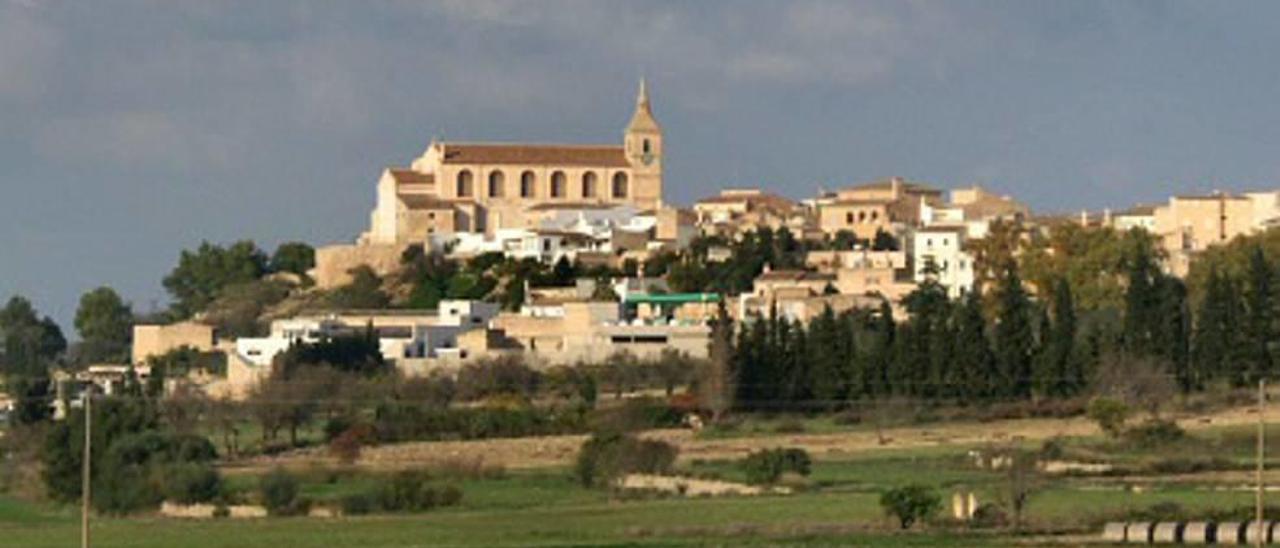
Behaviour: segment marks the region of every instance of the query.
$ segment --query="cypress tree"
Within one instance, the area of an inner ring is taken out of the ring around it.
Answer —
[[[1161,274],[1156,263],[1155,252],[1149,238],[1136,232],[1132,232],[1127,236],[1133,242],[1126,261],[1127,275],[1123,329],[1123,341],[1126,350],[1139,355],[1152,353],[1155,349],[1154,333],[1159,330],[1155,327],[1159,324],[1158,307],[1157,281]]]
[[[1242,365],[1247,368],[1247,382],[1252,384],[1270,374],[1272,367],[1272,361],[1269,345],[1275,338],[1272,286],[1273,271],[1267,262],[1260,245],[1255,245],[1250,253],[1248,270],[1244,292],[1245,315],[1243,329],[1243,345],[1241,349]]]
[[[1003,387],[1002,396],[1024,398],[1030,395],[1031,386],[1032,363],[1035,341],[1030,318],[1031,304],[1023,286],[1014,261],[1010,260],[1005,264],[997,298],[998,305],[994,349],[997,363],[1003,378],[1008,383]]]
[[[1184,393],[1192,390],[1192,383],[1189,371],[1191,319],[1188,307],[1186,285],[1180,280],[1170,276],[1162,276],[1158,285],[1159,302],[1158,317],[1160,330],[1157,334],[1157,354],[1166,359],[1173,375]]]
[[[979,287],[975,283],[975,288],[965,295],[961,306],[957,308],[954,335],[953,355],[954,365],[952,369],[951,383],[955,386],[959,397],[964,401],[970,401],[988,398],[992,395],[994,387],[1004,384],[997,379],[999,372],[994,365],[994,361],[986,331],[986,323],[983,313],[983,298]]]
[[[1040,388],[1045,395],[1060,397],[1072,395],[1083,387],[1084,381],[1076,351],[1076,333],[1077,329],[1074,302],[1069,283],[1065,278],[1059,278],[1054,285],[1052,304],[1053,319],[1048,329],[1041,355]]]

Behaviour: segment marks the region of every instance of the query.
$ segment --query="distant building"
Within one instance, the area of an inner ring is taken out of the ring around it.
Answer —
[[[953,298],[961,296],[972,287],[975,279],[973,257],[964,248],[965,228],[961,226],[948,226],[936,225],[917,229],[914,233],[910,247],[914,272],[914,278],[917,283],[923,282],[931,276],[936,276],[936,281],[947,288],[948,295]],[[937,272],[929,273],[929,264]]]
[[[908,182],[898,177],[846,188],[817,201],[819,226],[823,233],[834,235],[842,231],[852,232],[858,239],[871,240],[880,231],[898,235],[903,227],[920,225],[922,207],[941,202],[942,191],[921,184]]]
[[[1201,196],[1175,196],[1170,198],[1169,202],[1154,209],[1154,232],[1159,238],[1169,257],[1169,269],[1177,275],[1186,275],[1192,255],[1212,245],[1224,243],[1237,236],[1262,231],[1280,221],[1280,191],[1266,191],[1234,195],[1219,193]]]
[[[131,357],[131,362],[136,365],[145,365],[150,358],[160,356],[184,347],[203,352],[209,352],[221,350],[215,327],[194,321],[184,321],[167,325],[146,324],[133,326],[133,339]]]
[[[968,188],[952,190],[950,202],[946,204],[934,204],[926,201],[921,204],[921,226],[942,225],[961,226],[965,228],[967,238],[977,239],[984,238],[987,234],[990,224],[996,221],[1019,222],[1026,219],[1031,215],[1028,207],[1008,196],[996,195],[976,185]]]

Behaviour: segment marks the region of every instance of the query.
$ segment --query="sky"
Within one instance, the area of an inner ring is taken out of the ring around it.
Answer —
[[[893,174],[947,189],[977,184],[1018,197],[1041,212],[1067,212],[1165,200],[1169,194],[1280,187],[1280,31],[1280,2],[1023,1],[593,1],[122,1],[0,0],[0,299],[23,294],[69,331],[79,295],[103,284],[116,288],[142,312],[168,305],[161,282],[184,248],[251,238],[267,250],[294,239],[317,245],[350,241],[367,226],[377,177],[386,165],[406,165],[434,139],[617,143],[632,110],[637,80],[645,76],[665,138],[665,198],[685,205],[727,186],[756,186],[796,198]]]

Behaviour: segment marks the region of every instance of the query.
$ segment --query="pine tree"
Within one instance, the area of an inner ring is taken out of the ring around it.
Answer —
[[[1004,379],[1009,383],[1002,390],[1004,396],[1024,398],[1030,395],[1031,383],[1032,363],[1035,341],[1030,318],[1031,304],[1020,279],[1015,261],[1006,261],[997,297],[998,306],[994,348],[997,363]]]

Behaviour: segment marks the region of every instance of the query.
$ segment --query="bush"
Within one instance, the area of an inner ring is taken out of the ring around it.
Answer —
[[[742,460],[739,464],[746,474],[748,483],[755,484],[769,484],[776,483],[784,474],[789,472],[804,476],[809,476],[811,469],[811,458],[805,450],[797,448],[776,448],[757,451],[750,454]]]
[[[375,510],[376,500],[374,496],[368,493],[352,493],[341,498],[340,503],[341,510],[344,515],[365,515],[371,513]]]
[[[984,503],[975,509],[970,521],[971,526],[977,528],[999,528],[1007,526],[1009,522],[1008,515],[1001,506],[991,503]]]
[[[167,500],[182,504],[189,504],[209,502],[217,498],[221,491],[221,479],[217,471],[212,466],[197,464],[181,464],[171,466],[166,470],[164,481],[164,495]]]
[[[1185,431],[1173,421],[1152,419],[1130,429],[1124,433],[1126,440],[1137,447],[1146,448],[1158,447],[1180,441],[1185,438]]]
[[[376,433],[371,425],[364,424],[355,424],[348,428],[329,442],[329,452],[344,464],[351,464],[358,460],[363,446],[370,444],[376,440]]]
[[[670,444],[656,440],[640,440],[622,433],[612,432],[595,434],[583,444],[576,463],[575,472],[582,485],[586,487],[601,487],[610,485],[614,481],[629,473],[663,474],[670,471],[679,450]]]
[[[807,429],[805,425],[802,421],[795,419],[789,419],[778,423],[773,430],[776,433],[783,434],[804,433]]]
[[[1116,438],[1122,434],[1129,414],[1129,409],[1123,402],[1108,398],[1099,397],[1090,402],[1086,412],[1087,417],[1097,423],[1100,429],[1109,436]]]
[[[940,497],[931,489],[922,485],[910,485],[885,491],[880,498],[880,505],[888,515],[895,517],[899,522],[901,529],[908,529],[916,522],[930,517],[938,511],[942,506]]]
[[[412,512],[429,510],[437,504],[436,492],[427,483],[429,478],[427,474],[419,471],[403,471],[395,474],[383,483],[379,491],[379,501],[381,509],[391,512]]]
[[[298,499],[298,482],[294,476],[280,468],[276,468],[267,474],[261,477],[259,484],[259,490],[263,504],[271,515],[291,515],[296,512]]]

